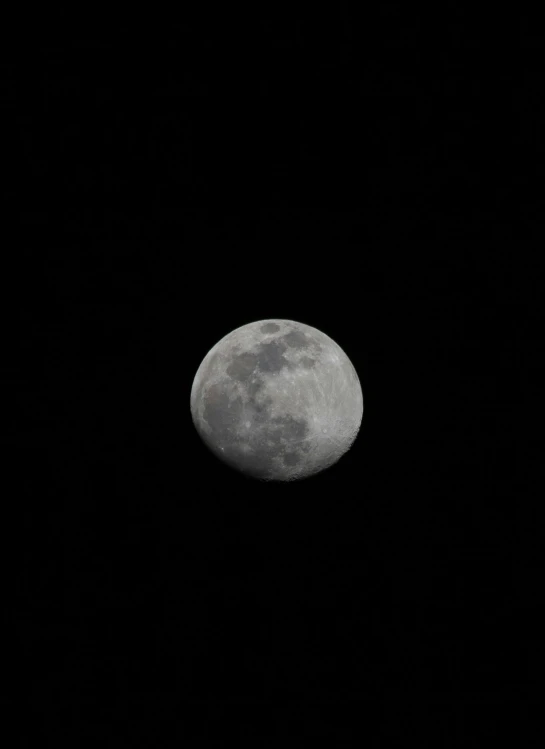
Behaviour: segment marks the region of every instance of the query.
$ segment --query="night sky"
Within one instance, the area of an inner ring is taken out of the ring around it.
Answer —
[[[517,253],[541,236],[542,207],[534,186],[543,152],[531,25],[516,25],[510,46],[489,30],[487,53],[477,19],[409,19],[387,8],[362,19],[350,14],[320,20],[229,18],[82,23],[65,16],[55,31],[11,52],[2,77],[1,98],[10,129],[6,210],[14,257],[33,278],[10,307],[2,380],[10,398],[1,439],[18,494],[8,547],[15,604],[9,608],[28,719],[20,731],[35,731],[42,740],[121,737],[123,745],[170,746],[175,737],[191,747],[223,746],[216,736],[261,747],[312,745],[318,735],[330,735],[329,746],[391,746],[432,737],[434,746],[484,746],[511,729],[517,746],[532,747],[543,693],[544,638],[536,620],[543,594],[534,583],[539,545],[536,503],[520,472],[518,416],[526,351],[533,344],[538,292],[531,279],[522,297],[515,285]],[[294,319],[322,330],[343,348],[359,373],[365,408],[361,431],[351,450],[332,469],[305,481],[282,485],[257,483],[220,464],[201,442],[190,419],[189,396],[194,374],[211,346],[236,327],[265,318]]]

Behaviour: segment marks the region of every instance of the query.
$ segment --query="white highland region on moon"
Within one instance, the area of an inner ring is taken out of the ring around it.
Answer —
[[[347,355],[328,335],[306,324],[288,320],[271,319],[254,322],[238,328],[221,339],[206,355],[197,372],[192,386],[190,404],[194,425],[205,444],[222,460],[246,474],[259,479],[287,481],[306,477],[332,466],[350,447],[358,434],[363,414],[363,396],[358,376]]]

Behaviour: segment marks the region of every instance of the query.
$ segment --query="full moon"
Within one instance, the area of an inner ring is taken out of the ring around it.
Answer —
[[[326,334],[305,324],[288,320],[268,319],[247,324],[226,335],[206,355],[195,375],[190,398],[191,415],[196,429],[205,444],[219,459],[248,476],[265,481],[288,481],[305,478],[332,466],[348,451],[357,436],[363,416],[363,394],[355,368],[343,350]]]

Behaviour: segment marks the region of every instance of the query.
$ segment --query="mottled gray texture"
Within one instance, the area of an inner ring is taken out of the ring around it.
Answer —
[[[207,446],[226,463],[251,476],[265,480],[294,480],[314,474],[332,465],[349,449],[359,430],[363,413],[363,397],[358,377],[348,357],[334,341],[319,330],[298,322],[283,320],[263,320],[240,327],[220,340],[205,357],[196,374],[191,393],[191,412],[196,429]]]

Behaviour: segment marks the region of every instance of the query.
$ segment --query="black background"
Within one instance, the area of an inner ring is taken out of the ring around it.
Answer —
[[[10,611],[28,715],[21,732],[36,730],[45,740],[116,737],[127,745],[169,745],[173,737],[208,747],[246,738],[260,746],[298,746],[330,731],[334,746],[351,746],[358,734],[375,747],[433,737],[434,746],[485,746],[511,727],[520,745],[533,746],[542,691],[543,639],[535,618],[541,601],[532,576],[538,554],[537,513],[517,470],[516,410],[522,387],[522,362],[531,334],[515,322],[537,309],[537,290],[518,295],[514,280],[519,243],[540,237],[542,218],[534,183],[540,167],[539,102],[531,72],[537,48],[529,24],[516,23],[507,40],[488,24],[486,52],[477,19],[409,19],[390,7],[365,18],[284,19],[230,18],[80,23],[63,16],[55,31],[15,49],[5,67],[2,95],[11,127],[5,207],[17,255],[40,286],[13,304],[6,339],[19,353],[5,360],[3,377],[15,415],[4,420],[4,446],[21,495],[9,534],[16,604]],[[224,335],[246,322],[273,317],[298,320],[323,330],[345,350],[359,373],[366,405],[359,439],[339,463],[318,477],[284,486],[256,483],[218,464],[202,445],[190,420],[189,395],[194,374],[207,351]]]

